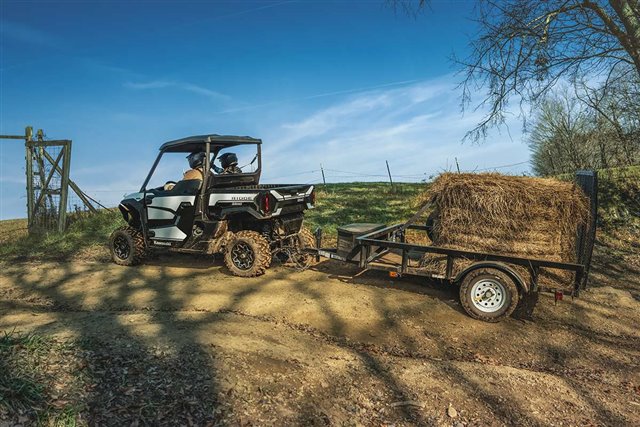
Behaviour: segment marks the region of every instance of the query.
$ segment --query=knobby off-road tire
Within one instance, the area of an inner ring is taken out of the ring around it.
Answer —
[[[303,227],[298,233],[298,237],[301,248],[315,248],[316,244],[316,239],[314,235],[307,229]]]
[[[129,226],[125,226],[114,231],[109,238],[109,247],[112,259],[116,264],[128,266],[136,265],[141,263],[145,257],[146,253],[145,241],[143,235],[137,230]]]
[[[490,322],[497,322],[511,315],[518,304],[519,298],[519,293],[516,285],[512,278],[502,271],[494,268],[478,268],[468,273],[463,279],[460,288],[460,301],[465,311],[472,317],[479,320]]]
[[[234,235],[233,239],[226,245],[225,255],[224,260],[227,267],[234,275],[242,277],[255,277],[264,274],[271,262],[271,252],[269,243],[265,237],[254,231],[240,231]]]
[[[312,249],[316,247],[316,239],[314,235],[307,229],[303,227],[297,234],[299,247],[301,250],[308,249]],[[315,263],[315,256],[312,254],[307,254],[301,253],[302,259],[303,264],[309,266]]]

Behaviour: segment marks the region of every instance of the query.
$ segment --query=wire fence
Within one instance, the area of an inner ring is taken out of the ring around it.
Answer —
[[[360,179],[367,180],[375,179],[381,181],[389,181],[398,183],[405,182],[413,183],[428,182],[432,180],[438,175],[443,172],[453,172],[453,167],[446,167],[435,171],[410,174],[396,174],[392,172],[393,166],[389,169],[388,173],[378,173],[363,171],[352,171],[321,166],[320,168],[306,171],[299,171],[275,177],[266,177],[270,181],[275,181],[286,178],[292,178],[298,176],[315,176],[312,180],[305,183],[334,183],[338,180],[345,180],[352,181]],[[529,160],[520,162],[489,167],[469,169],[460,169],[456,165],[456,171],[461,172],[479,172],[498,171],[531,163]]]
[[[263,181],[271,183],[277,183],[283,180],[290,180],[305,184],[316,184],[362,181],[380,181],[398,183],[426,183],[432,181],[439,173],[455,171],[449,166],[434,171],[419,173],[405,173],[397,174],[393,173],[394,165],[390,165],[390,173],[384,173],[369,171],[353,171],[322,166],[316,169],[297,171],[275,176],[263,175]],[[94,189],[88,188],[85,192],[92,194],[96,201],[111,207],[120,200],[123,195],[139,191],[139,187],[135,188],[120,188],[110,189],[98,188]],[[460,169],[459,172],[479,172],[498,171],[528,164],[529,160],[520,162],[489,167],[470,169]]]

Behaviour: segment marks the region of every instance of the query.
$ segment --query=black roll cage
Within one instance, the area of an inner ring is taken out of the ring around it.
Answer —
[[[257,150],[256,155],[251,163],[257,158],[258,165],[255,171],[250,173],[243,173],[243,176],[251,177],[258,183],[261,172],[261,147],[262,141],[259,139],[248,137],[225,136],[215,135],[204,135],[184,138],[179,140],[171,141],[165,143],[160,147],[160,151],[140,189],[140,193],[146,193],[146,188],[158,165],[164,153],[171,152],[189,153],[200,150],[205,151],[204,183],[209,183],[211,172],[211,165],[216,159],[219,152],[223,149],[241,145],[257,145]],[[207,189],[208,185],[202,185],[201,193],[202,198]],[[214,156],[212,160],[210,157],[212,152]]]

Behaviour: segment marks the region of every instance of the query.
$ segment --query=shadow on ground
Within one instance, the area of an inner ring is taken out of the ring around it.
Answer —
[[[466,317],[457,302],[456,289],[443,283],[424,283],[418,279],[394,281],[374,272],[356,276],[353,268],[323,263],[304,273],[277,267],[258,279],[243,279],[227,275],[220,261],[180,255],[175,257],[160,256],[135,269],[96,263],[34,263],[4,267],[0,275],[1,330],[17,329],[50,336],[73,347],[77,362],[67,369],[72,377],[82,377],[82,392],[65,395],[53,386],[47,392],[49,406],[72,409],[79,420],[89,424],[112,425],[135,424],[236,425],[245,424],[338,425],[357,421],[365,424],[436,425],[448,423],[541,425],[547,423],[626,425],[640,421],[626,402],[638,400],[639,320],[637,302],[618,289],[602,288],[574,303],[553,304],[544,297],[532,323],[512,319],[497,325],[478,322]],[[596,300],[609,291],[609,306],[598,305]],[[38,412],[33,406],[29,416]]]

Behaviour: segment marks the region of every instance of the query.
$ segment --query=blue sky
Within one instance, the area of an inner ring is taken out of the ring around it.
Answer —
[[[482,111],[460,112],[460,94],[450,54],[465,56],[475,27],[471,21],[473,1],[436,1],[430,11],[414,18],[393,11],[381,1],[76,1],[60,2],[3,0],[0,4],[0,134],[22,133],[27,124],[44,129],[50,139],[73,139],[72,178],[89,194],[112,206],[127,192],[138,190],[162,142],[194,134],[213,133],[247,135],[263,138],[263,182],[314,182],[320,179],[319,167],[322,162],[329,181],[382,180],[387,159],[398,181],[416,181],[453,167],[456,156],[462,169],[471,170],[524,162],[530,158],[517,119],[509,120],[509,129],[496,130],[481,146],[461,142],[463,135],[481,117]],[[1,141],[0,146],[0,219],[25,217],[24,148],[20,141]],[[530,171],[527,163],[500,170],[515,173]],[[179,178],[181,169],[166,178]]]

